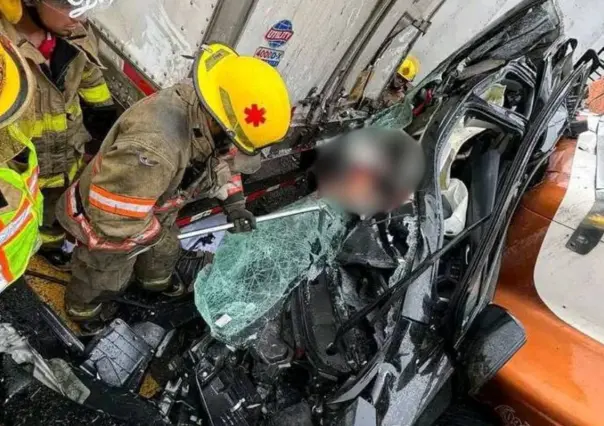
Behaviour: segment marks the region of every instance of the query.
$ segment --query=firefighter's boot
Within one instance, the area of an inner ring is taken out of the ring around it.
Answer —
[[[107,302],[96,304],[79,304],[67,301],[66,302],[66,311],[70,318],[79,325],[84,335],[95,335],[102,331],[108,323],[112,321],[116,316],[118,307],[116,303],[112,302]]]
[[[39,251],[38,254],[42,257],[55,268],[61,271],[71,271],[71,253],[67,253],[61,248],[50,248],[42,246]]]
[[[181,296],[185,293],[186,289],[184,284],[173,274],[171,276],[165,279],[151,280],[139,280],[140,286],[146,291],[154,293],[160,293],[165,296],[170,297],[177,297]]]

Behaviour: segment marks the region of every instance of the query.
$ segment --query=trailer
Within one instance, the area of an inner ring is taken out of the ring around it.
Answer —
[[[258,57],[278,69],[286,81],[293,104],[293,126],[285,143],[265,149],[262,154],[263,158],[272,158],[313,146],[317,131],[326,128],[338,131],[365,118],[368,112],[357,108],[363,99],[378,99],[399,64],[416,40],[429,29],[432,17],[445,0],[364,0],[352,2],[344,0],[325,2],[317,0],[211,0],[140,0],[114,3],[111,7],[97,11],[91,20],[100,40],[100,52],[107,69],[108,84],[118,103],[125,108],[159,89],[168,87],[189,76],[195,54],[209,42],[221,42],[234,47],[240,54]]]
[[[257,177],[245,176],[243,184],[249,202],[297,184],[304,178],[304,164],[298,168],[298,161],[275,164],[267,161],[311,150],[344,130],[359,127],[374,110],[369,105],[376,105],[399,65],[417,39],[429,30],[432,18],[446,0],[364,0],[352,2],[344,0],[325,2],[317,0],[211,0],[139,0],[115,3],[110,7],[96,11],[90,22],[99,40],[100,56],[106,68],[106,80],[117,103],[125,110],[144,97],[176,83],[190,75],[195,55],[207,43],[220,42],[234,47],[240,54],[258,57],[278,69],[286,81],[292,103],[292,126],[284,142],[262,150],[263,169]],[[182,226],[220,212],[220,208],[213,200],[199,200],[182,210],[178,224]]]
[[[404,101],[371,116],[372,87],[381,92],[405,52],[428,27],[430,21],[409,23],[410,9],[392,17],[397,2],[363,2],[352,15],[347,3],[333,10],[328,34],[352,34],[335,42],[319,37],[315,23],[322,17],[303,0],[297,3],[315,14],[308,24],[310,35],[330,43],[325,52],[342,51],[303,70],[298,56],[308,47],[294,44],[301,30],[297,16],[279,14],[292,8],[286,0],[276,13],[261,0],[253,8],[241,10],[226,1],[206,9],[205,32],[220,35],[243,53],[255,54],[281,70],[292,90],[296,119],[285,152],[263,151],[265,169],[297,157],[299,150],[317,145],[357,122],[416,134],[426,157],[427,171],[412,199],[383,216],[365,220],[308,197],[284,211],[267,216],[252,205],[250,209],[262,222],[281,217],[251,234],[226,237],[214,254],[208,246],[219,245],[217,232],[231,225],[209,224],[191,234],[184,229],[181,238],[195,236],[194,245],[185,247],[174,273],[189,293],[176,298],[139,292],[134,286],[113,299],[117,316],[96,336],[87,335],[66,316],[64,298],[68,275],[47,275],[36,257],[23,278],[0,297],[0,340],[12,344],[0,351],[20,355],[0,362],[2,405],[0,419],[78,424],[279,425],[413,425],[498,424],[494,411],[509,425],[525,421],[527,405],[543,408],[521,392],[534,383],[523,379],[487,398],[497,404],[492,411],[470,401],[500,371],[498,378],[536,378],[534,354],[543,358],[545,377],[560,365],[573,367],[560,376],[575,379],[572,359],[552,366],[539,347],[526,359],[527,375],[508,368],[508,362],[532,336],[529,317],[526,329],[502,307],[492,304],[502,264],[502,277],[519,288],[519,300],[527,301],[527,285],[518,286],[518,253],[525,254],[526,240],[514,251],[505,245],[507,234],[528,229],[513,211],[524,206],[533,191],[552,190],[549,180],[566,189],[565,171],[573,160],[558,161],[557,153],[570,153],[568,140],[558,139],[573,125],[589,77],[601,64],[595,52],[588,52],[576,61],[577,42],[567,37],[554,0],[525,0],[475,36],[407,94]],[[101,12],[93,21],[101,40],[109,78],[124,107],[186,76],[195,50],[215,39],[196,30],[191,42],[175,23],[187,23],[194,13],[169,15],[164,2],[155,1],[150,11],[134,10],[134,0]],[[299,182],[298,170],[285,174],[281,172],[245,182],[248,201]],[[446,228],[454,210],[445,208],[447,183],[456,178],[469,194],[460,230]],[[118,46],[105,24],[139,36]],[[571,303],[550,292],[554,305],[572,314]],[[96,411],[87,411],[52,394],[52,389]],[[214,208],[181,218],[180,224],[216,212]],[[577,400],[572,379],[564,390],[570,403]],[[544,236],[544,215],[536,215],[535,231]],[[597,417],[598,409],[566,411]],[[533,267],[521,269],[532,287]],[[546,401],[551,389],[530,393]],[[560,339],[550,339],[553,353],[560,348]],[[395,45],[405,32],[410,38]],[[251,28],[261,33],[253,40]],[[592,354],[592,343],[583,345]]]

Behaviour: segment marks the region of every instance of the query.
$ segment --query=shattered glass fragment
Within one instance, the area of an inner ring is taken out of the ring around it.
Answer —
[[[325,205],[326,213],[322,224],[319,211],[275,220],[259,224],[257,230],[248,234],[227,234],[217,251],[213,264],[206,266],[198,275],[195,285],[195,300],[197,308],[210,327],[214,336],[226,343],[235,346],[244,346],[270,320],[280,312],[283,304],[289,293],[304,280],[316,278],[323,268],[333,263],[345,235],[348,216],[337,208]],[[294,208],[316,204],[316,198],[306,198],[290,206]]]

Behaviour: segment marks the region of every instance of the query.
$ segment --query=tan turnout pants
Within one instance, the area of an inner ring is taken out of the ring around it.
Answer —
[[[93,251],[82,245],[77,246],[74,251],[72,261],[72,278],[67,288],[65,299],[68,311],[90,311],[103,302],[110,300],[126,290],[130,283],[135,279],[141,284],[143,288],[150,291],[160,292],[170,287],[170,278],[180,255],[180,243],[178,239],[178,229],[174,223],[170,226],[165,226],[157,243],[148,251],[129,260],[130,253],[102,251],[98,250]]]

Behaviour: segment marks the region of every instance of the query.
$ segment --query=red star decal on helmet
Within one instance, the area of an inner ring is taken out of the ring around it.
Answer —
[[[245,120],[247,124],[251,124],[255,127],[259,127],[262,124],[266,122],[265,114],[266,112],[265,108],[258,108],[258,104],[252,104],[251,107],[245,108],[244,113],[247,115]]]

